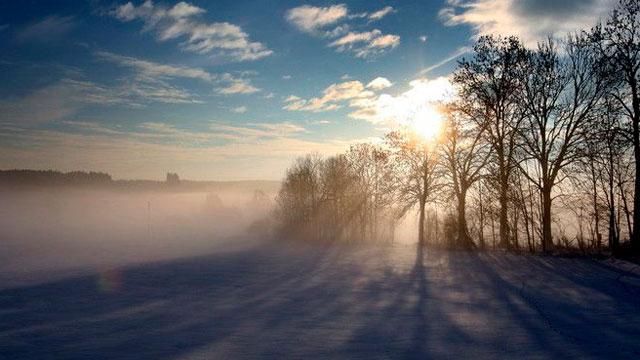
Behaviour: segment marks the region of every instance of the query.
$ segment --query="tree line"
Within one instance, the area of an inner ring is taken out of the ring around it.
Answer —
[[[88,185],[111,185],[113,181],[111,175],[101,172],[93,172],[79,171],[63,172],[52,170],[40,170],[16,169],[14,170],[0,170],[0,185],[9,186],[65,186]]]
[[[405,129],[389,133],[381,144],[355,144],[346,153],[327,158],[311,155],[297,159],[287,172],[277,199],[276,215],[281,230],[315,240],[392,241],[397,222],[415,209],[418,214],[418,240],[421,245],[430,241],[467,249],[488,246],[546,252],[558,247],[620,250],[623,243],[640,250],[640,3],[636,0],[621,0],[605,22],[590,29],[570,34],[560,40],[550,38],[529,50],[517,37],[483,36],[475,43],[472,55],[460,61],[451,78],[456,92],[450,101],[440,105],[444,120],[441,133],[435,139],[424,139]]]

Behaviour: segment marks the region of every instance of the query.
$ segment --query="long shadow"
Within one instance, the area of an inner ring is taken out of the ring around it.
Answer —
[[[383,282],[393,285],[374,295],[381,299],[385,299],[382,306],[375,306],[375,311],[360,323],[344,346],[346,352],[355,355],[364,355],[368,358],[402,358],[406,359],[451,358],[458,345],[471,341],[468,334],[447,316],[440,304],[433,301],[438,285],[429,283],[429,278],[435,276],[430,273],[438,272],[438,255],[431,255],[423,248],[419,247],[415,253],[415,260],[410,268],[388,273]]]
[[[499,256],[493,255],[479,256],[478,264],[482,272],[495,279],[492,283],[499,284],[504,296],[521,298],[538,314],[538,318],[544,320],[545,328],[541,332],[531,331],[541,345],[550,350],[554,356],[592,358],[637,358],[640,354],[640,344],[636,341],[640,336],[640,317],[631,305],[633,302],[626,298],[620,284],[615,284],[615,279],[587,260],[579,259],[558,259],[543,257],[507,255]],[[509,274],[501,274],[498,269],[516,269]]]
[[[538,314],[536,307],[527,300],[522,293],[523,287],[519,278],[514,279],[503,276],[500,271],[516,271],[521,264],[512,264],[500,268],[499,263],[489,260],[494,259],[489,255],[474,253],[469,253],[468,257],[473,261],[468,261],[464,267],[459,267],[457,272],[461,273],[461,278],[480,277],[483,289],[489,298],[497,300],[497,308],[493,309],[496,317],[501,315],[501,319],[496,319],[494,326],[499,328],[503,326],[514,326],[512,332],[500,331],[501,336],[494,339],[494,347],[502,347],[507,354],[522,356],[539,356],[547,358],[562,358],[583,357],[582,352],[572,347],[570,342],[558,336],[548,324],[545,319]],[[490,314],[493,311],[486,309]]]
[[[601,357],[602,353],[588,348],[553,328],[554,323],[563,330],[562,315],[551,318],[539,311],[553,308],[566,309],[566,301],[556,293],[537,292],[534,287],[524,287],[519,278],[501,270],[508,268],[524,274],[537,273],[550,278],[558,270],[555,263],[467,253],[450,253],[411,248],[319,247],[294,248],[266,245],[246,250],[130,267],[100,275],[79,277],[42,285],[0,291],[0,358],[21,359],[147,359],[188,357],[219,358],[452,358],[460,356],[491,357]],[[603,340],[620,345],[618,330],[614,329]],[[629,353],[623,349],[610,352],[623,357]],[[555,276],[578,288],[563,276]]]
[[[304,274],[309,274],[326,253],[321,251],[286,255],[279,251],[265,247],[251,250],[126,268],[106,275],[110,280],[100,275],[81,277],[33,287],[0,291],[0,357],[41,359],[46,358],[170,358],[224,338],[240,327],[252,322],[250,315],[275,316],[270,313],[261,314],[257,311],[281,292],[302,287],[305,281]],[[282,262],[284,256],[292,256]]]

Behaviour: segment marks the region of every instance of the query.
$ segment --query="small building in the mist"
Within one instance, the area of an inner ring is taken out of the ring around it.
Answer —
[[[166,183],[169,185],[179,185],[180,183],[180,179],[177,173],[167,173],[166,178]]]

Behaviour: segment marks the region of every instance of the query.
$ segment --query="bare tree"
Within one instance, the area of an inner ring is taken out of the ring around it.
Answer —
[[[585,36],[574,36],[568,38],[564,48],[566,55],[560,56],[552,39],[540,44],[537,50],[529,53],[521,96],[522,107],[525,115],[523,125],[519,130],[520,137],[519,146],[524,155],[524,161],[533,161],[537,167],[536,175],[526,171],[522,172],[538,187],[542,200],[542,250],[547,251],[553,247],[552,234],[552,195],[554,186],[566,178],[562,172],[566,167],[579,159],[582,154],[580,144],[584,137],[590,118],[595,115],[595,109],[607,89],[603,77],[593,76],[598,62],[590,42]]]
[[[474,57],[470,60],[464,59],[454,74],[454,83],[459,87],[459,96],[467,101],[468,106],[463,109],[471,119],[478,121],[480,126],[485,129],[486,138],[493,150],[493,164],[496,170],[496,184],[499,196],[500,241],[501,247],[509,247],[510,234],[508,217],[509,199],[508,193],[512,174],[516,166],[514,155],[516,140],[516,133],[521,117],[518,100],[518,94],[521,89],[520,79],[522,75],[523,65],[526,58],[526,51],[520,41],[516,37],[503,38],[488,36],[482,36],[474,47]]]
[[[583,167],[588,168],[593,188],[593,202],[597,205],[603,203],[607,210],[608,218],[608,245],[611,250],[616,251],[619,245],[621,232],[618,211],[620,201],[627,209],[625,185],[628,172],[630,143],[629,133],[625,131],[622,119],[622,110],[617,101],[611,97],[607,97],[601,104],[597,117],[590,122],[589,133],[584,142],[585,161]],[[595,206],[597,217],[599,206]],[[630,225],[630,218],[625,221]],[[600,220],[596,218],[596,223]]]
[[[419,211],[418,238],[419,246],[426,245],[425,232],[426,205],[436,198],[443,186],[441,181],[442,171],[438,157],[437,143],[426,141],[408,133],[393,132],[387,135],[387,142],[392,151],[396,165],[396,178],[397,183],[396,192],[397,196],[396,201],[401,210],[399,214],[405,214],[417,205]]]
[[[361,209],[359,213],[360,237],[364,239],[367,235],[373,240],[377,240],[381,234],[379,223],[381,222],[392,227],[393,216],[389,210],[393,205],[393,188],[394,184],[393,177],[393,165],[389,151],[373,144],[364,143],[352,146],[346,154],[347,159],[357,182],[357,191],[361,197]],[[393,236],[392,229],[388,229],[386,236]]]
[[[306,155],[308,156],[296,159],[292,167],[288,170],[277,198],[277,216],[281,224],[286,232],[298,232],[302,231],[303,235],[307,235],[315,239],[319,239],[320,235],[320,230],[317,218],[321,196],[320,177],[321,158],[317,155]]]
[[[457,110],[454,103],[449,109],[447,122],[444,133],[443,156],[447,169],[445,176],[449,178],[450,186],[457,201],[457,245],[466,248],[473,248],[473,242],[469,235],[466,216],[467,200],[467,194],[472,185],[481,178],[483,170],[489,159],[490,152],[482,138],[484,129],[475,122],[469,120],[463,112]]]
[[[640,249],[640,3],[636,0],[621,0],[609,19],[604,26],[595,27],[593,33],[594,42],[599,45],[599,50],[609,75],[613,76],[617,82],[611,93],[623,108],[630,122],[630,130],[635,162],[633,229],[631,236],[632,246],[636,249]]]

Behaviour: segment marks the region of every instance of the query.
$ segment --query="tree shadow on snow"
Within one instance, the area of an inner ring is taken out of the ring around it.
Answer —
[[[575,295],[598,296],[614,301],[621,295],[596,282],[591,288],[588,279],[560,273],[564,264],[535,258],[466,253],[450,253],[411,248],[372,248],[343,246],[288,248],[265,245],[246,250],[130,267],[96,275],[73,278],[41,285],[0,291],[0,358],[25,359],[66,358],[118,359],[197,358],[397,358],[514,357],[519,356],[562,357],[571,356],[598,357],[604,354],[583,341],[596,334],[617,347],[607,347],[612,355],[628,356],[638,349],[620,336],[622,329],[630,336],[637,333],[638,316],[627,317],[632,325],[609,321],[610,329],[586,334],[584,339],[570,337],[563,333],[577,324],[594,324],[594,318],[581,317],[580,309],[565,314]],[[559,283],[567,292],[560,292],[538,287],[551,279]],[[578,264],[575,271],[589,271],[589,265]],[[541,282],[531,282],[534,273]]]

